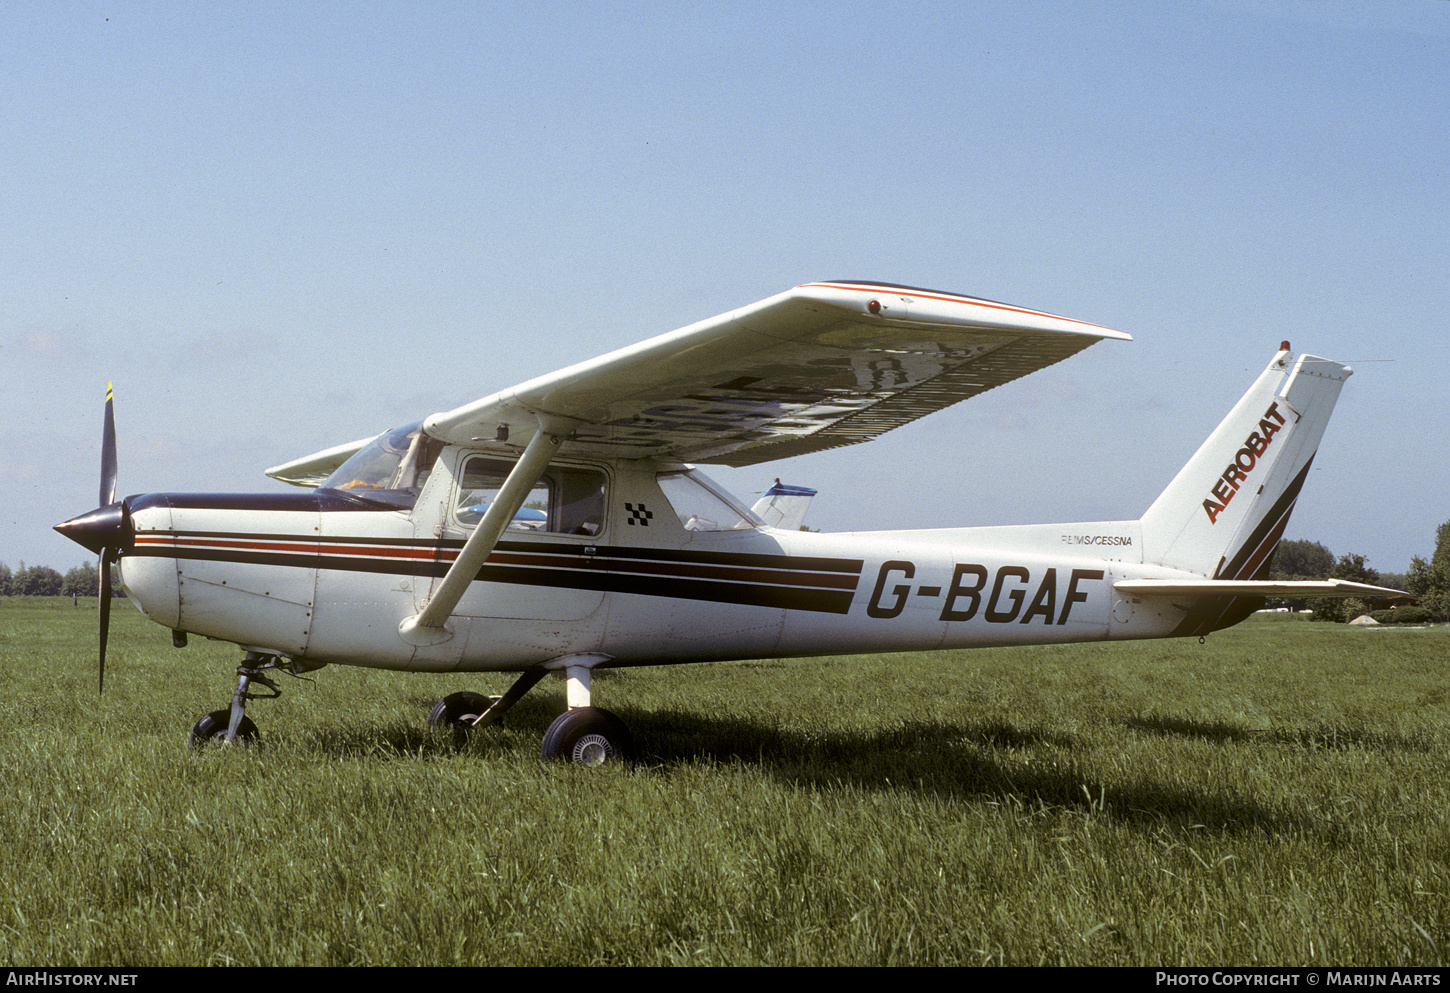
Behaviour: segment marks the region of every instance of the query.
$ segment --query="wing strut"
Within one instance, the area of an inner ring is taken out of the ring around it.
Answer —
[[[454,635],[447,622],[457,604],[495,547],[502,533],[521,507],[556,452],[561,441],[561,434],[552,433],[541,420],[540,427],[528,444],[493,501],[427,604],[418,614],[404,619],[399,626],[399,634],[405,642],[420,647],[445,643]]]

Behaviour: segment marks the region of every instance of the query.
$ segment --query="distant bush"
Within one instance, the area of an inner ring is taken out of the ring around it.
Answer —
[[[1450,621],[1450,591],[1440,591],[1427,594],[1420,598],[1420,606],[1430,610],[1436,621]]]
[[[1363,600],[1353,597],[1331,598],[1309,598],[1306,603],[1312,614],[1312,620],[1345,623],[1370,612]]]
[[[1392,609],[1377,610],[1369,613],[1373,619],[1382,624],[1425,624],[1434,621],[1434,616],[1430,610],[1421,606],[1406,606]]]

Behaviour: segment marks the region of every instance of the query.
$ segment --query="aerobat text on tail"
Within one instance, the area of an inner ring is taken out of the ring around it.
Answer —
[[[150,492],[114,502],[115,442],[104,442],[102,506],[57,528],[119,568],[130,601],[184,646],[190,634],[237,643],[244,653],[231,706],[205,714],[192,730],[192,745],[255,737],[246,706],[258,681],[275,692],[274,670],[295,675],[334,663],[411,671],[516,672],[512,687],[497,697],[466,689],[440,700],[429,721],[464,728],[488,727],[550,672],[564,681],[567,708],[545,734],[542,754],[592,764],[627,757],[634,741],[618,717],[592,704],[591,673],[598,668],[752,658],[1132,639],[1204,633],[1237,621],[1269,594],[1362,595],[1377,588],[1338,583],[1274,584],[1263,579],[1349,368],[1284,348],[1140,521],[825,534],[798,530],[813,489],[778,484],[751,510],[710,481],[692,462],[745,466],[862,442],[1067,358],[1100,340],[1130,340],[1120,331],[980,298],[878,282],[816,282],[388,431],[279,465],[267,473],[302,490],[255,495]]]

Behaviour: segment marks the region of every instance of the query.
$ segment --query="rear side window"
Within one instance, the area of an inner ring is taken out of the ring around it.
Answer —
[[[533,531],[564,534],[595,535],[601,531],[604,515],[606,478],[603,472],[597,469],[551,465],[538,481],[506,529],[513,532]],[[495,499],[513,467],[513,462],[479,456],[467,458],[464,465],[455,506],[455,518],[461,525],[471,528],[476,526]]]
[[[657,474],[657,482],[683,527],[690,531],[715,531],[751,529],[761,526],[763,522],[697,470],[690,469]]]

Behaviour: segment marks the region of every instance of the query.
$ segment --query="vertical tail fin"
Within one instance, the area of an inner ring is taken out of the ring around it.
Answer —
[[[1260,578],[1285,527],[1342,386],[1353,370],[1339,363],[1309,355],[1293,360],[1286,341],[1274,360],[1141,519],[1145,561],[1220,579]]]

